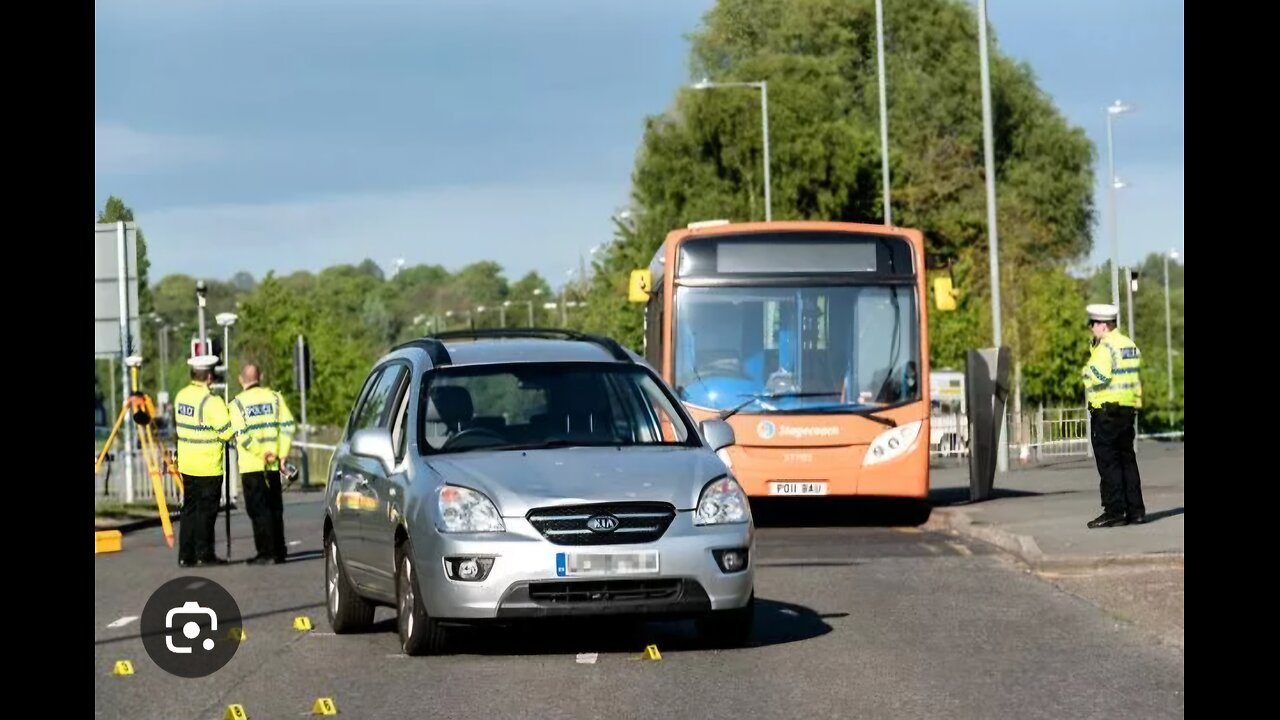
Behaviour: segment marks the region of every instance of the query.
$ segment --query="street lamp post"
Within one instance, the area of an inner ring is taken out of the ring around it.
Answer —
[[[711,82],[705,79],[693,85],[693,89],[700,90],[716,88],[748,87],[757,88],[761,91],[761,105],[763,148],[764,186],[765,218],[766,222],[771,221],[771,190],[769,144],[767,93],[767,85],[766,81],[752,82]]]
[[[884,223],[888,226],[892,225],[888,136],[887,100],[886,93],[884,46],[883,5],[883,0],[876,0],[877,55],[878,61],[879,106],[881,137],[882,173],[884,217]]]
[[[1113,144],[1113,120],[1115,116],[1129,111],[1133,108],[1117,100],[1113,104],[1107,107],[1107,124],[1108,174],[1108,232],[1110,236],[1112,249],[1111,258],[1111,281],[1113,305],[1119,307],[1119,250],[1118,237],[1116,231],[1116,196],[1115,191],[1118,187],[1115,172]]]
[[[1169,286],[1169,262],[1171,258],[1176,260],[1179,256],[1177,250],[1171,250],[1164,254],[1164,288],[1166,311],[1166,348],[1167,370],[1168,398],[1172,411],[1172,404],[1174,397],[1172,358],[1171,325],[1171,308]]]
[[[982,104],[988,226],[989,234],[989,259],[992,300],[993,346],[998,349],[1002,344],[1000,289],[1000,279],[998,261],[998,236],[992,118],[988,52],[986,0],[978,0],[978,10]],[[997,467],[1000,472],[1006,472],[1008,468],[1007,424],[1003,416],[996,419],[1000,427],[997,456]]]

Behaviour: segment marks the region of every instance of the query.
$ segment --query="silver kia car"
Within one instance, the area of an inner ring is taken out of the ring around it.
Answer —
[[[376,363],[357,398],[329,469],[324,522],[327,610],[335,634],[355,632],[372,625],[376,605],[396,607],[401,648],[409,655],[443,653],[451,625],[548,617],[631,616],[652,619],[695,618],[702,636],[715,645],[738,645],[750,636],[754,614],[753,523],[748,502],[720,451],[734,442],[732,428],[718,419],[696,426],[672,392],[645,361],[611,339],[565,331],[505,330],[444,333],[398,345]]]

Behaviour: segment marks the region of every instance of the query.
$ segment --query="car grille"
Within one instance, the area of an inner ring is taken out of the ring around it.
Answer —
[[[529,587],[529,599],[539,603],[558,604],[600,602],[630,602],[673,599],[680,593],[681,583],[680,579],[658,580],[620,580],[531,583]]]
[[[535,509],[529,512],[526,517],[533,527],[546,538],[555,544],[576,546],[632,544],[651,542],[661,537],[675,517],[675,509],[671,504],[655,502],[636,502],[548,507]],[[598,515],[611,515],[619,520],[617,527],[611,531],[600,532],[588,529],[587,520]]]

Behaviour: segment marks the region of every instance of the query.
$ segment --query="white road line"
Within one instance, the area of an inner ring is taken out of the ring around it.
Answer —
[[[947,544],[954,550],[959,554],[963,556],[971,556],[972,552],[968,548],[961,544],[954,542],[948,542]]]
[[[576,662],[579,664],[595,664],[598,658],[598,653],[580,653],[576,655]]]
[[[107,627],[110,628],[117,628],[122,627],[138,619],[138,616],[124,616],[110,623]]]
[[[293,540],[295,541],[291,541],[287,542],[288,546],[295,546],[300,545],[302,541],[298,540]]]

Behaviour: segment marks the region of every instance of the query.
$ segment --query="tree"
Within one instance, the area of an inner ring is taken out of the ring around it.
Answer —
[[[720,81],[768,81],[773,218],[882,222],[874,11],[872,0],[719,0],[692,36],[692,75]],[[930,252],[952,255],[962,295],[958,312],[930,316],[931,336],[941,340],[931,359],[935,364],[962,361],[964,349],[990,345],[990,290],[986,272],[987,232],[976,18],[969,6],[956,0],[890,0],[885,11],[891,166],[895,223],[923,229]],[[1053,315],[1052,300],[1036,292],[1040,283],[1063,289],[1062,265],[1088,252],[1091,247],[1093,150],[1082,130],[1070,127],[1036,85],[1030,69],[991,52],[996,167],[998,188],[1005,341],[1033,378],[1053,364],[1052,347],[1036,323]],[[609,334],[634,347],[641,346],[642,310],[625,300],[629,271],[647,266],[670,229],[708,218],[763,219],[759,97],[744,89],[679,93],[667,113],[647,120],[632,179],[632,224],[619,224],[595,275],[584,320],[592,329]],[[1056,376],[1038,385],[1047,392],[1067,381]]]
[[[234,286],[237,290],[245,292],[250,292],[254,289],[256,282],[251,274],[244,271],[240,271],[235,274],[231,280],[230,284]]]

